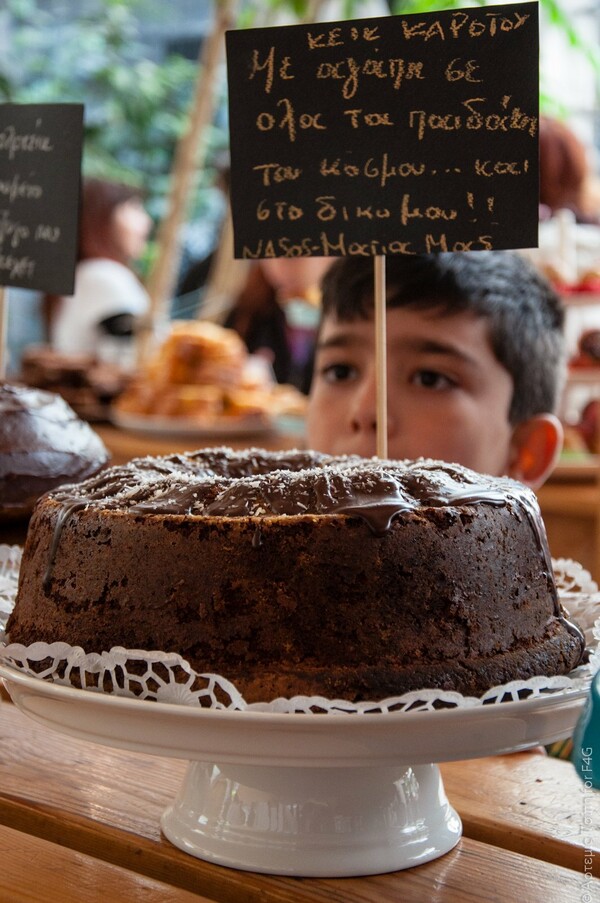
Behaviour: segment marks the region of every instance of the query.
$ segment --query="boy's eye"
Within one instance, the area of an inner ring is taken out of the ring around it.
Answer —
[[[343,363],[333,363],[322,368],[321,375],[324,380],[329,383],[335,383],[350,380],[355,378],[357,374],[357,369],[351,365]]]
[[[424,388],[441,390],[452,387],[455,383],[448,377],[434,370],[423,369],[417,371],[412,378],[412,382],[416,385]]]

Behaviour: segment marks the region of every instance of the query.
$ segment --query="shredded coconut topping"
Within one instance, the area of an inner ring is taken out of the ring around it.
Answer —
[[[389,512],[456,504],[471,501],[505,504],[508,497],[519,498],[530,491],[512,480],[482,476],[463,467],[431,460],[399,461],[343,456],[334,457],[316,452],[299,450],[271,452],[258,448],[237,451],[223,447],[160,457],[141,457],[121,466],[113,467],[82,483],[63,486],[51,493],[52,498],[65,505],[114,510],[125,509],[135,513],[236,517],[320,514],[354,514],[366,517],[367,509],[389,519]]]

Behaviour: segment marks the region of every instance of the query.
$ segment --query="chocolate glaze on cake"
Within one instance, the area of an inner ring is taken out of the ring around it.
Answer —
[[[217,672],[233,681],[249,701],[304,694],[356,700],[381,698],[424,687],[438,687],[473,694],[512,679],[568,672],[580,662],[585,644],[580,630],[566,619],[557,596],[543,523],[534,494],[521,484],[434,461],[399,462],[351,457],[335,458],[312,452],[271,453],[259,450],[210,449],[171,457],[138,459],[77,485],[64,486],[44,497],[34,512],[24,553],[16,606],[7,626],[10,642],[62,641],[98,652],[116,646],[180,652],[198,672]]]
[[[38,498],[45,492],[61,484],[83,480],[97,473],[109,460],[109,455],[101,439],[84,421],[79,418],[60,395],[13,384],[0,384],[0,515],[13,517],[29,514]]]

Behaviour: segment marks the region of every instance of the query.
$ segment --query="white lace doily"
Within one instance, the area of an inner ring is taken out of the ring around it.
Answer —
[[[600,669],[600,593],[590,574],[577,563],[564,558],[553,561],[560,598],[567,611],[582,627],[591,651],[588,663],[565,676],[539,677],[516,681],[488,690],[482,697],[467,697],[452,691],[425,689],[378,701],[354,703],[344,700],[302,696],[248,704],[235,686],[223,676],[212,674],[197,674],[181,656],[174,653],[152,652],[115,647],[104,653],[87,653],[81,648],[62,643],[5,644],[4,627],[15,600],[21,555],[20,547],[0,545],[0,662],[31,675],[57,683],[87,690],[162,702],[225,709],[296,713],[366,714],[371,713],[430,711],[444,708],[481,706],[587,689],[594,673]]]
[[[12,609],[16,595],[19,571],[22,554],[21,546],[0,544],[0,639],[5,624]]]

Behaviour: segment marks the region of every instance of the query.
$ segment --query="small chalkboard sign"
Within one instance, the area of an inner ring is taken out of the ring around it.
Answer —
[[[0,285],[35,289],[50,293],[67,295],[73,292],[77,248],[83,121],[83,104],[1,104],[0,109]]]
[[[229,31],[226,36],[231,150],[232,207],[236,257],[378,255],[453,250],[500,249],[538,246],[538,5],[525,3],[307,25]]]

